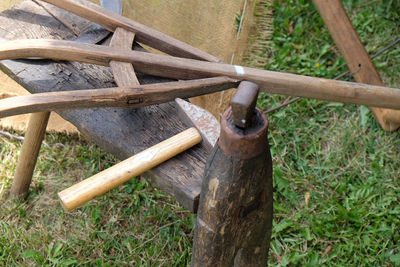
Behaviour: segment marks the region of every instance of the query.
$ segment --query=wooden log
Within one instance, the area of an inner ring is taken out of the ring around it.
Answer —
[[[272,226],[273,193],[272,182],[272,162],[267,137],[267,130],[268,122],[260,110],[257,114],[257,123],[245,130],[235,127],[232,122],[230,109],[221,118],[221,134],[218,144],[211,153],[207,162],[202,186],[193,244],[192,265],[202,267],[213,266],[266,266]]]
[[[47,125],[50,114],[50,112],[45,112],[41,113],[34,113],[31,115],[23,144],[22,149],[19,156],[16,170],[13,182],[10,193],[10,197],[19,199],[23,199],[27,197],[29,189],[32,179],[32,177],[37,160],[40,148],[43,140]]]
[[[217,77],[213,78],[153,84],[143,85],[135,85],[131,87],[124,87],[86,90],[43,93],[13,97],[0,100],[0,118],[10,116],[21,114],[46,111],[67,110],[106,107],[113,107],[136,108],[173,101],[176,98],[188,98],[192,96],[197,96],[229,89],[236,86],[239,82],[236,80],[225,77]],[[130,83],[129,80],[121,81],[119,82],[125,82]],[[133,78],[123,77],[129,79],[134,82]],[[117,76],[121,78],[124,76]]]
[[[110,61],[109,66],[110,64],[114,77],[115,81],[119,87],[128,86],[138,85],[140,84],[136,76],[135,71],[131,63],[122,62],[116,61]],[[132,49],[134,40],[135,34],[122,28],[117,28],[114,33],[109,47],[112,47],[129,50]]]
[[[18,40],[0,43],[0,59],[12,59],[24,57],[39,57],[63,60],[71,60],[102,65],[107,65],[112,60],[133,63],[137,71],[152,75],[177,79],[191,79],[221,76],[226,76],[240,80],[247,80],[260,85],[260,91],[331,101],[357,104],[396,109],[400,109],[400,90],[384,87],[318,78],[292,74],[276,72],[226,64],[201,61],[135,51],[131,51],[95,45],[53,40]]]
[[[340,0],[333,0],[329,1],[323,0],[313,0],[313,1],[325,23],[329,31],[341,53],[344,57],[350,71],[357,82],[362,83],[380,86],[384,86],[379,74],[371,60],[367,52],[351,22]],[[371,110],[374,114],[383,129],[387,131],[392,131],[398,129],[400,126],[400,111],[377,108],[372,107]]]
[[[219,59],[185,43],[160,32],[124,17],[94,4],[88,2],[88,3],[84,5],[70,0],[42,0],[45,2],[49,3],[87,19],[102,26],[110,31],[114,32],[119,27],[136,34],[136,40],[139,42],[174,56],[190,58],[215,62],[219,62]]]
[[[75,185],[60,192],[58,195],[64,208],[68,211],[72,210],[82,205],[97,196],[102,195],[119,185],[126,182],[135,177],[147,171],[182,152],[202,141],[202,137],[197,129],[193,127],[133,156]]]

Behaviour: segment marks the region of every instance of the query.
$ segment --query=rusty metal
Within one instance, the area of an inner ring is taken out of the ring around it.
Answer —
[[[221,119],[221,132],[218,144],[225,154],[240,159],[250,159],[256,157],[264,151],[268,144],[267,133],[268,135],[268,121],[264,113],[260,109],[255,109],[255,112],[253,122],[250,127],[243,129],[236,126],[233,121],[232,114],[232,109],[228,108]]]
[[[252,82],[246,81],[242,81],[239,85],[232,99],[230,105],[231,103],[234,124],[238,127],[244,128],[249,127],[252,123],[252,119],[257,100],[258,95],[259,91],[259,86]]]
[[[215,145],[218,139],[220,132],[220,125],[217,119],[209,112],[199,107],[184,100],[177,98],[175,101],[178,110],[178,114],[182,121],[188,126],[195,126],[200,133],[203,139],[203,144],[207,150],[211,150]]]

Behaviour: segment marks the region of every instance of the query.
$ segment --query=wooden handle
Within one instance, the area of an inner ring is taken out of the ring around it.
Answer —
[[[209,62],[142,52],[119,49],[96,45],[77,43],[67,41],[47,40],[19,40],[0,43],[0,60],[30,57],[40,57],[64,60],[70,60],[103,65],[107,65],[112,60],[134,63],[136,71],[156,76],[179,79],[191,79],[222,76],[227,76],[234,79],[251,81],[260,86],[260,91],[272,93],[324,100],[396,109],[400,109],[400,91],[392,88],[325,79],[285,73],[276,72],[220,63]]]
[[[80,206],[94,198],[107,192],[119,185],[145,172],[197,144],[201,142],[202,139],[200,134],[196,128],[190,128],[162,142],[127,159],[75,185],[62,191],[58,195],[65,210],[70,211]]]

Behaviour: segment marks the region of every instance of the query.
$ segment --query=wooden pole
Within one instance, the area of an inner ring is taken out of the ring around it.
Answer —
[[[70,60],[107,66],[111,60],[134,63],[136,71],[156,76],[179,79],[192,79],[221,76],[225,76],[240,80],[247,80],[260,85],[260,90],[269,93],[273,93],[332,101],[396,109],[400,109],[400,91],[392,88],[325,79],[285,73],[276,72],[226,64],[195,60],[114,48],[103,46],[55,40],[17,40],[0,43],[0,60],[31,57],[41,57],[62,60]]]
[[[238,128],[232,124],[231,116],[232,112],[229,108],[221,120],[221,135],[217,145],[211,153],[207,162],[201,192],[193,245],[192,266],[206,267],[227,266],[266,266],[272,226],[273,193],[272,180],[272,162],[267,137],[267,129],[268,123],[263,113],[258,111],[256,117],[256,122],[250,127],[245,130]]]
[[[33,113],[30,118],[27,130],[23,144],[22,149],[20,153],[18,161],[15,175],[11,189],[10,193],[10,197],[14,198],[23,199],[27,197],[32,178],[33,173],[36,163],[40,148],[43,140],[47,125],[50,114],[50,112],[44,112],[42,113]]]
[[[123,73],[119,72],[119,83],[126,82],[127,86],[123,87],[99,89],[53,92],[13,97],[0,100],[0,118],[20,114],[71,109],[95,108],[104,107],[118,107],[135,108],[172,101],[176,98],[186,98],[220,91],[232,88],[238,85],[239,81],[224,77],[219,77],[204,79],[174,82],[140,85],[133,84],[135,78],[134,73]]]
[[[380,86],[384,86],[379,74],[371,60],[367,52],[351,22],[340,0],[333,0],[329,1],[323,0],[313,0],[313,1],[325,23],[329,31],[341,53],[344,57],[350,71],[357,82],[362,83]],[[371,110],[384,130],[388,131],[397,130],[400,126],[400,111],[372,107]]]
[[[94,22],[113,32],[118,28],[122,28],[128,31],[135,33],[137,41],[174,56],[198,59],[215,62],[219,62],[220,60],[213,56],[187,44],[139,23],[136,22],[92,3],[86,1],[85,5],[79,3],[75,1],[67,0],[43,0],[43,1],[51,4]]]

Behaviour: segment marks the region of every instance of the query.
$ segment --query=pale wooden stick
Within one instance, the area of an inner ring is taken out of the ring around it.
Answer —
[[[75,185],[60,192],[58,195],[64,208],[68,211],[72,210],[80,206],[94,198],[107,192],[119,185],[126,182],[135,177],[171,158],[193,146],[201,142],[202,138],[199,132],[196,128],[190,128],[160,143],[137,154]]]
[[[47,125],[50,114],[50,112],[45,112],[41,113],[35,113],[31,115],[23,144],[22,149],[19,156],[15,175],[10,193],[10,197],[15,198],[22,199],[27,197],[32,178],[33,173],[36,163],[40,148],[43,140]]]

